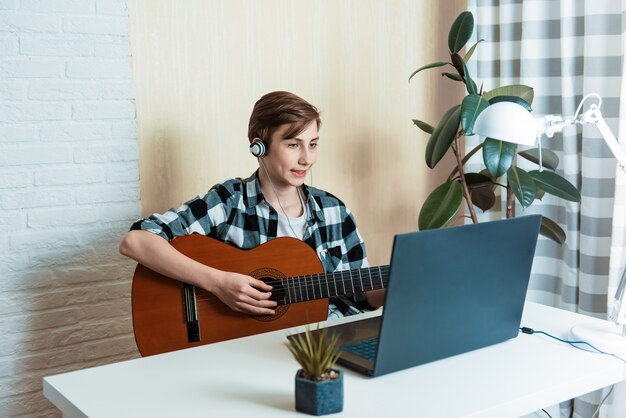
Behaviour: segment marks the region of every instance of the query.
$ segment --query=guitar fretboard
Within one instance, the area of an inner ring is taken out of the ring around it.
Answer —
[[[280,304],[287,304],[351,294],[358,292],[386,288],[389,274],[389,266],[379,266],[377,267],[365,268],[328,273],[298,276],[287,279],[280,279],[280,288],[272,291],[273,295],[272,299],[277,301]]]

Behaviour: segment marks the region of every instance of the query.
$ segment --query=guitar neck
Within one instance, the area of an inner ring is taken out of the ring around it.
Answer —
[[[272,299],[281,304],[289,304],[325,298],[329,298],[361,292],[386,288],[389,274],[389,266],[373,267],[327,273],[298,276],[287,279],[281,279],[279,284],[274,284]]]

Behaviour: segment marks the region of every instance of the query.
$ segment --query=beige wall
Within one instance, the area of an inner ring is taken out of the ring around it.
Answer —
[[[247,152],[247,121],[254,102],[267,91],[289,90],[303,97],[322,110],[323,122],[319,159],[314,171],[313,185],[340,196],[353,211],[368,246],[371,264],[387,263],[394,233],[416,230],[419,208],[439,179],[424,164],[424,149],[428,137],[411,124],[411,118],[420,118],[435,124],[444,111],[463,95],[461,87],[440,76],[437,70],[421,74],[408,85],[407,79],[413,70],[426,63],[446,59],[448,28],[456,16],[466,8],[466,1],[334,0],[301,1],[285,0],[208,0],[204,1],[130,0],[130,23],[140,151],[141,198],[144,215],[163,211],[205,191],[215,183],[233,176],[248,176],[258,164]]]

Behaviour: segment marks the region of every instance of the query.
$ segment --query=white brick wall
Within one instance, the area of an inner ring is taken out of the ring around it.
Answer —
[[[0,0],[0,231],[0,406],[0,416],[60,416],[59,412],[42,396],[42,376],[113,362],[138,356],[134,342],[130,313],[130,280],[135,265],[117,254],[118,240],[140,213],[136,130],[128,32],[127,0]]]

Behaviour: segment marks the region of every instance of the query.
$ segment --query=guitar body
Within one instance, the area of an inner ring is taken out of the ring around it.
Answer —
[[[157,273],[139,264],[134,274],[132,286],[132,310],[134,334],[138,348],[142,356],[147,356],[267,332],[325,320],[327,316],[328,298],[277,306],[273,316],[253,316],[235,312],[210,293],[195,287],[195,298],[199,329],[199,341],[189,342],[184,284]],[[217,269],[249,275],[258,279],[285,279],[296,276],[323,273],[323,268],[314,250],[303,242],[292,238],[281,238],[272,240],[252,250],[241,250],[205,236],[194,234],[173,239],[171,245],[185,255],[199,262]]]

